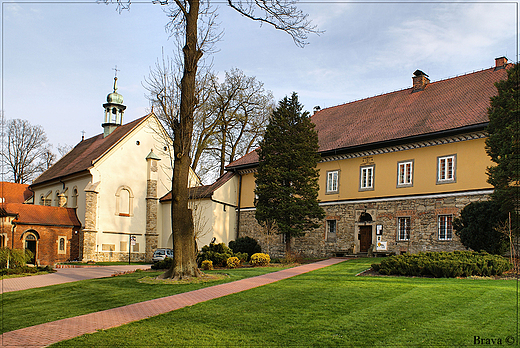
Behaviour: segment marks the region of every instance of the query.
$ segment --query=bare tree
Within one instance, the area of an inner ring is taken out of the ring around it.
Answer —
[[[218,144],[216,152],[219,164],[219,174],[222,175],[226,164],[247,153],[257,146],[264,133],[268,121],[269,115],[274,107],[274,100],[271,92],[264,89],[263,84],[254,77],[247,77],[240,69],[233,69],[226,73],[225,81],[219,85],[215,80],[212,87],[213,92],[209,102],[211,110],[216,117],[216,124],[213,143]]]
[[[52,153],[48,144],[46,135],[42,127],[38,125],[34,126],[25,120],[17,119],[5,121],[3,138],[3,149],[1,155],[11,181],[23,184],[30,183],[35,177],[46,169],[47,165],[51,165],[55,157]]]
[[[57,147],[58,153],[60,158],[66,155],[69,151],[73,149],[73,146],[66,144],[62,145],[58,143]]]
[[[174,261],[171,269],[164,274],[164,278],[179,279],[202,275],[197,267],[194,252],[194,237],[193,217],[188,205],[188,177],[191,164],[191,150],[195,108],[198,103],[196,96],[196,81],[198,64],[203,55],[219,37],[212,28],[216,25],[216,11],[211,9],[210,1],[190,0],[166,0],[158,2],[164,5],[168,5],[167,13],[169,20],[167,27],[172,35],[182,39],[183,44],[182,53],[182,63],[183,70],[180,85],[180,105],[171,115],[171,120],[166,125],[172,130],[173,136],[174,162],[172,184],[172,225],[174,245]],[[298,46],[304,46],[306,42],[308,33],[318,33],[317,29],[307,19],[307,15],[297,8],[295,0],[272,0],[262,1],[228,0],[227,4],[241,14],[256,21],[269,24],[289,34]],[[107,3],[117,3],[119,11],[130,5],[131,0],[103,0]]]

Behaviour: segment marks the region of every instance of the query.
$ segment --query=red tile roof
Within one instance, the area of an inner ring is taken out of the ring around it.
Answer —
[[[208,185],[193,187],[189,189],[189,198],[194,199],[211,198],[213,193],[219,188],[232,178],[235,174],[231,172],[227,172],[224,174],[212,184]],[[171,201],[172,198],[171,191],[159,200],[163,202]]]
[[[106,138],[101,134],[84,140],[79,143],[68,153],[49,169],[43,173],[33,181],[32,185],[38,184],[88,170],[92,166],[94,161],[100,157],[117,143],[142,122],[152,114],[150,114],[123,125],[119,126],[110,134]]]
[[[24,202],[33,195],[33,192],[29,189],[29,185],[24,184],[20,184],[8,182],[0,182],[0,203],[22,203]]]
[[[497,94],[494,83],[507,78],[507,70],[490,68],[485,70],[431,83],[422,91],[412,93],[412,88],[402,90],[325,109],[314,114],[311,119],[315,123],[319,138],[319,152],[323,154],[336,150],[346,151],[367,145],[382,143],[460,129],[469,126],[486,125],[488,121],[487,110],[492,96]],[[255,165],[258,161],[258,154],[254,151],[228,165],[227,169]]]
[[[82,227],[77,217],[75,209],[71,208],[42,206],[30,204],[12,203],[8,203],[0,205],[0,215],[19,215],[14,221],[16,224],[39,225],[65,226],[74,227]]]

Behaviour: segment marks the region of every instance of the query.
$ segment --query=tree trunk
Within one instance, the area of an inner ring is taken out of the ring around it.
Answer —
[[[292,256],[291,243],[291,235],[288,233],[286,233],[285,236],[286,244],[285,242],[286,252],[286,257],[289,258]]]
[[[172,210],[171,215],[172,235],[174,250],[174,260],[170,269],[159,277],[166,278],[181,279],[201,276],[202,274],[197,266],[196,258],[193,217],[188,205],[189,196],[188,187],[189,178],[191,138],[193,130],[195,99],[195,84],[198,62],[203,53],[197,48],[197,25],[199,5],[199,0],[190,0],[189,12],[185,14],[186,24],[186,44],[183,49],[184,57],[184,70],[181,82],[181,98],[179,118],[175,123],[173,147],[175,156],[172,183]]]

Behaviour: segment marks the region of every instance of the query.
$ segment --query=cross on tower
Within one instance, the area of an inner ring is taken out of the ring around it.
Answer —
[[[116,67],[111,69],[114,70],[115,70],[115,77],[117,77],[117,72],[121,70],[117,69],[117,65],[114,66]]]

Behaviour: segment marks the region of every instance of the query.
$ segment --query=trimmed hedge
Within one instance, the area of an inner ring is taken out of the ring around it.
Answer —
[[[12,275],[19,274],[29,274],[41,272],[47,272],[52,273],[56,272],[52,267],[48,266],[28,267],[30,266],[23,266],[19,267],[13,268],[6,269],[8,268],[4,268],[0,269],[0,276]]]
[[[426,277],[447,278],[477,276],[499,276],[503,273],[511,269],[512,265],[503,257],[482,252],[478,253],[469,251],[455,251],[453,252],[423,252],[416,254],[407,254],[396,256],[391,256],[382,260],[380,264],[372,264],[372,269],[383,275],[425,276]]]

